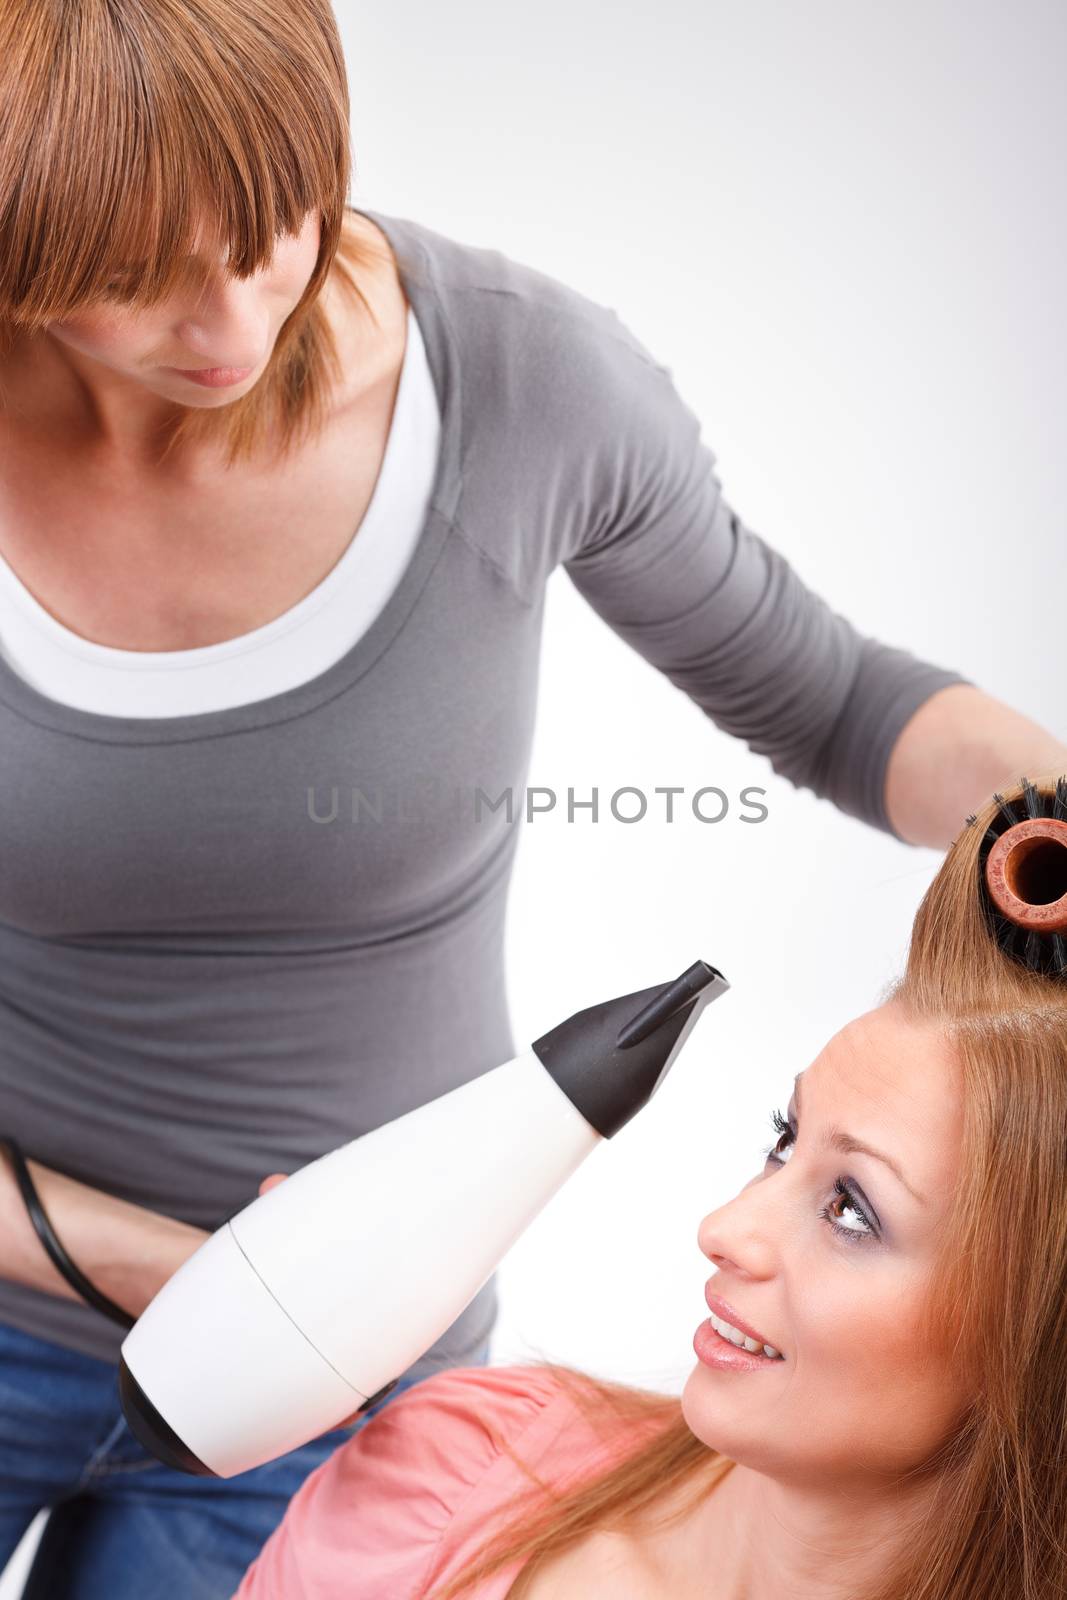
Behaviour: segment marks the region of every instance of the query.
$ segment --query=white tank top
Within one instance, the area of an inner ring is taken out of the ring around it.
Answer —
[[[0,556],[0,654],[31,686],[53,699],[90,712],[133,717],[166,717],[219,710],[273,696],[316,677],[346,653],[377,617],[410,561],[425,521],[437,465],[440,425],[438,402],[418,322],[409,306],[405,354],[385,452],[372,498],[357,533],[323,581],[285,613],[251,632],[206,647],[156,652],[124,650],[90,641],[65,627],[35,599]]]

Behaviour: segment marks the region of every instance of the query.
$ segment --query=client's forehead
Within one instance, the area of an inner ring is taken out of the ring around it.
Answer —
[[[929,1200],[944,1191],[956,1172],[960,1127],[960,1070],[946,1037],[932,1025],[912,1021],[900,1006],[890,1003],[858,1016],[837,1032],[801,1076],[798,1098],[802,1121],[830,1123],[896,1159],[910,1185]]]

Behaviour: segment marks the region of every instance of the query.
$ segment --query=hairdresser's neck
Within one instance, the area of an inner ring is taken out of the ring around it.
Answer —
[[[904,1526],[924,1511],[930,1487],[917,1486],[907,1493],[878,1491],[859,1473],[837,1486],[820,1488],[785,1483],[737,1464],[680,1524],[641,1540],[642,1559],[650,1561],[650,1593],[669,1595],[675,1600],[854,1600],[883,1579],[888,1562],[900,1552]]]
[[[73,457],[98,459],[114,469],[135,472],[155,463],[161,440],[181,414],[183,408],[127,377],[113,372],[44,331],[34,341],[25,361],[32,375],[21,390],[21,415],[43,436]]]
[[[133,480],[146,473],[155,478],[161,443],[186,409],[126,375],[111,370],[45,329],[37,335],[15,337],[0,366],[0,410],[34,437],[45,440],[66,460],[91,460]],[[358,283],[378,318],[377,323],[330,279],[319,298],[334,333],[343,377],[330,399],[334,415],[354,413],[363,402],[372,408],[379,403],[383,376],[391,372],[404,346],[407,304],[393,257],[375,225],[353,212],[347,227],[364,243],[364,260]],[[204,444],[172,453],[168,472],[194,478],[221,465],[222,449]]]

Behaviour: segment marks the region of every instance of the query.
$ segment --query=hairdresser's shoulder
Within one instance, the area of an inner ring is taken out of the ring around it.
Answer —
[[[509,316],[558,321],[564,325],[617,337],[620,325],[612,309],[551,274],[496,247],[457,239],[412,219],[393,218],[393,228],[414,245],[412,257],[421,256],[429,270],[428,275],[454,313],[490,316],[494,313],[489,301],[497,299],[496,314],[507,320]]]
[[[387,218],[422,306],[455,359],[461,403],[464,496],[461,518],[465,534],[509,580],[523,599],[534,600],[553,567],[584,547],[606,505],[640,500],[651,472],[689,442],[694,423],[674,389],[669,368],[657,360],[612,307],[499,248],[456,240],[417,221]]]
[[[465,413],[476,409],[491,417],[522,415],[525,425],[555,426],[558,437],[588,436],[595,431],[604,405],[610,407],[613,394],[626,406],[633,389],[669,377],[669,372],[610,306],[545,271],[498,248],[459,240],[412,219],[384,218],[401,249],[404,269],[430,292],[430,303],[440,309],[455,343],[460,361]]]

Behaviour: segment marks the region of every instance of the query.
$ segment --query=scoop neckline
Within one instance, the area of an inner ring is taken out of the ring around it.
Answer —
[[[169,744],[241,733],[301,716],[351,688],[387,650],[407,620],[425,586],[450,529],[461,486],[459,436],[461,420],[459,359],[455,337],[442,306],[432,262],[414,223],[366,208],[346,207],[378,226],[393,250],[400,282],[422,338],[440,412],[438,459],[426,515],[412,554],[379,614],[345,653],[312,679],[259,700],[208,711],[159,717],[134,717],[91,711],[55,700],[23,679],[0,652],[0,702],[28,721],[78,737],[112,743]]]
[[[37,600],[0,556],[0,586],[7,586],[30,625],[73,661],[120,668],[129,673],[175,672],[228,662],[269,648],[295,630],[305,627],[352,577],[380,538],[386,537],[387,498],[399,472],[398,421],[410,393],[412,347],[410,330],[393,415],[376,482],[359,526],[332,567],[311,590],[267,623],[209,645],[162,651],[141,651],[104,645],[86,638],[62,624]],[[409,306],[406,318],[414,324],[414,312]]]

